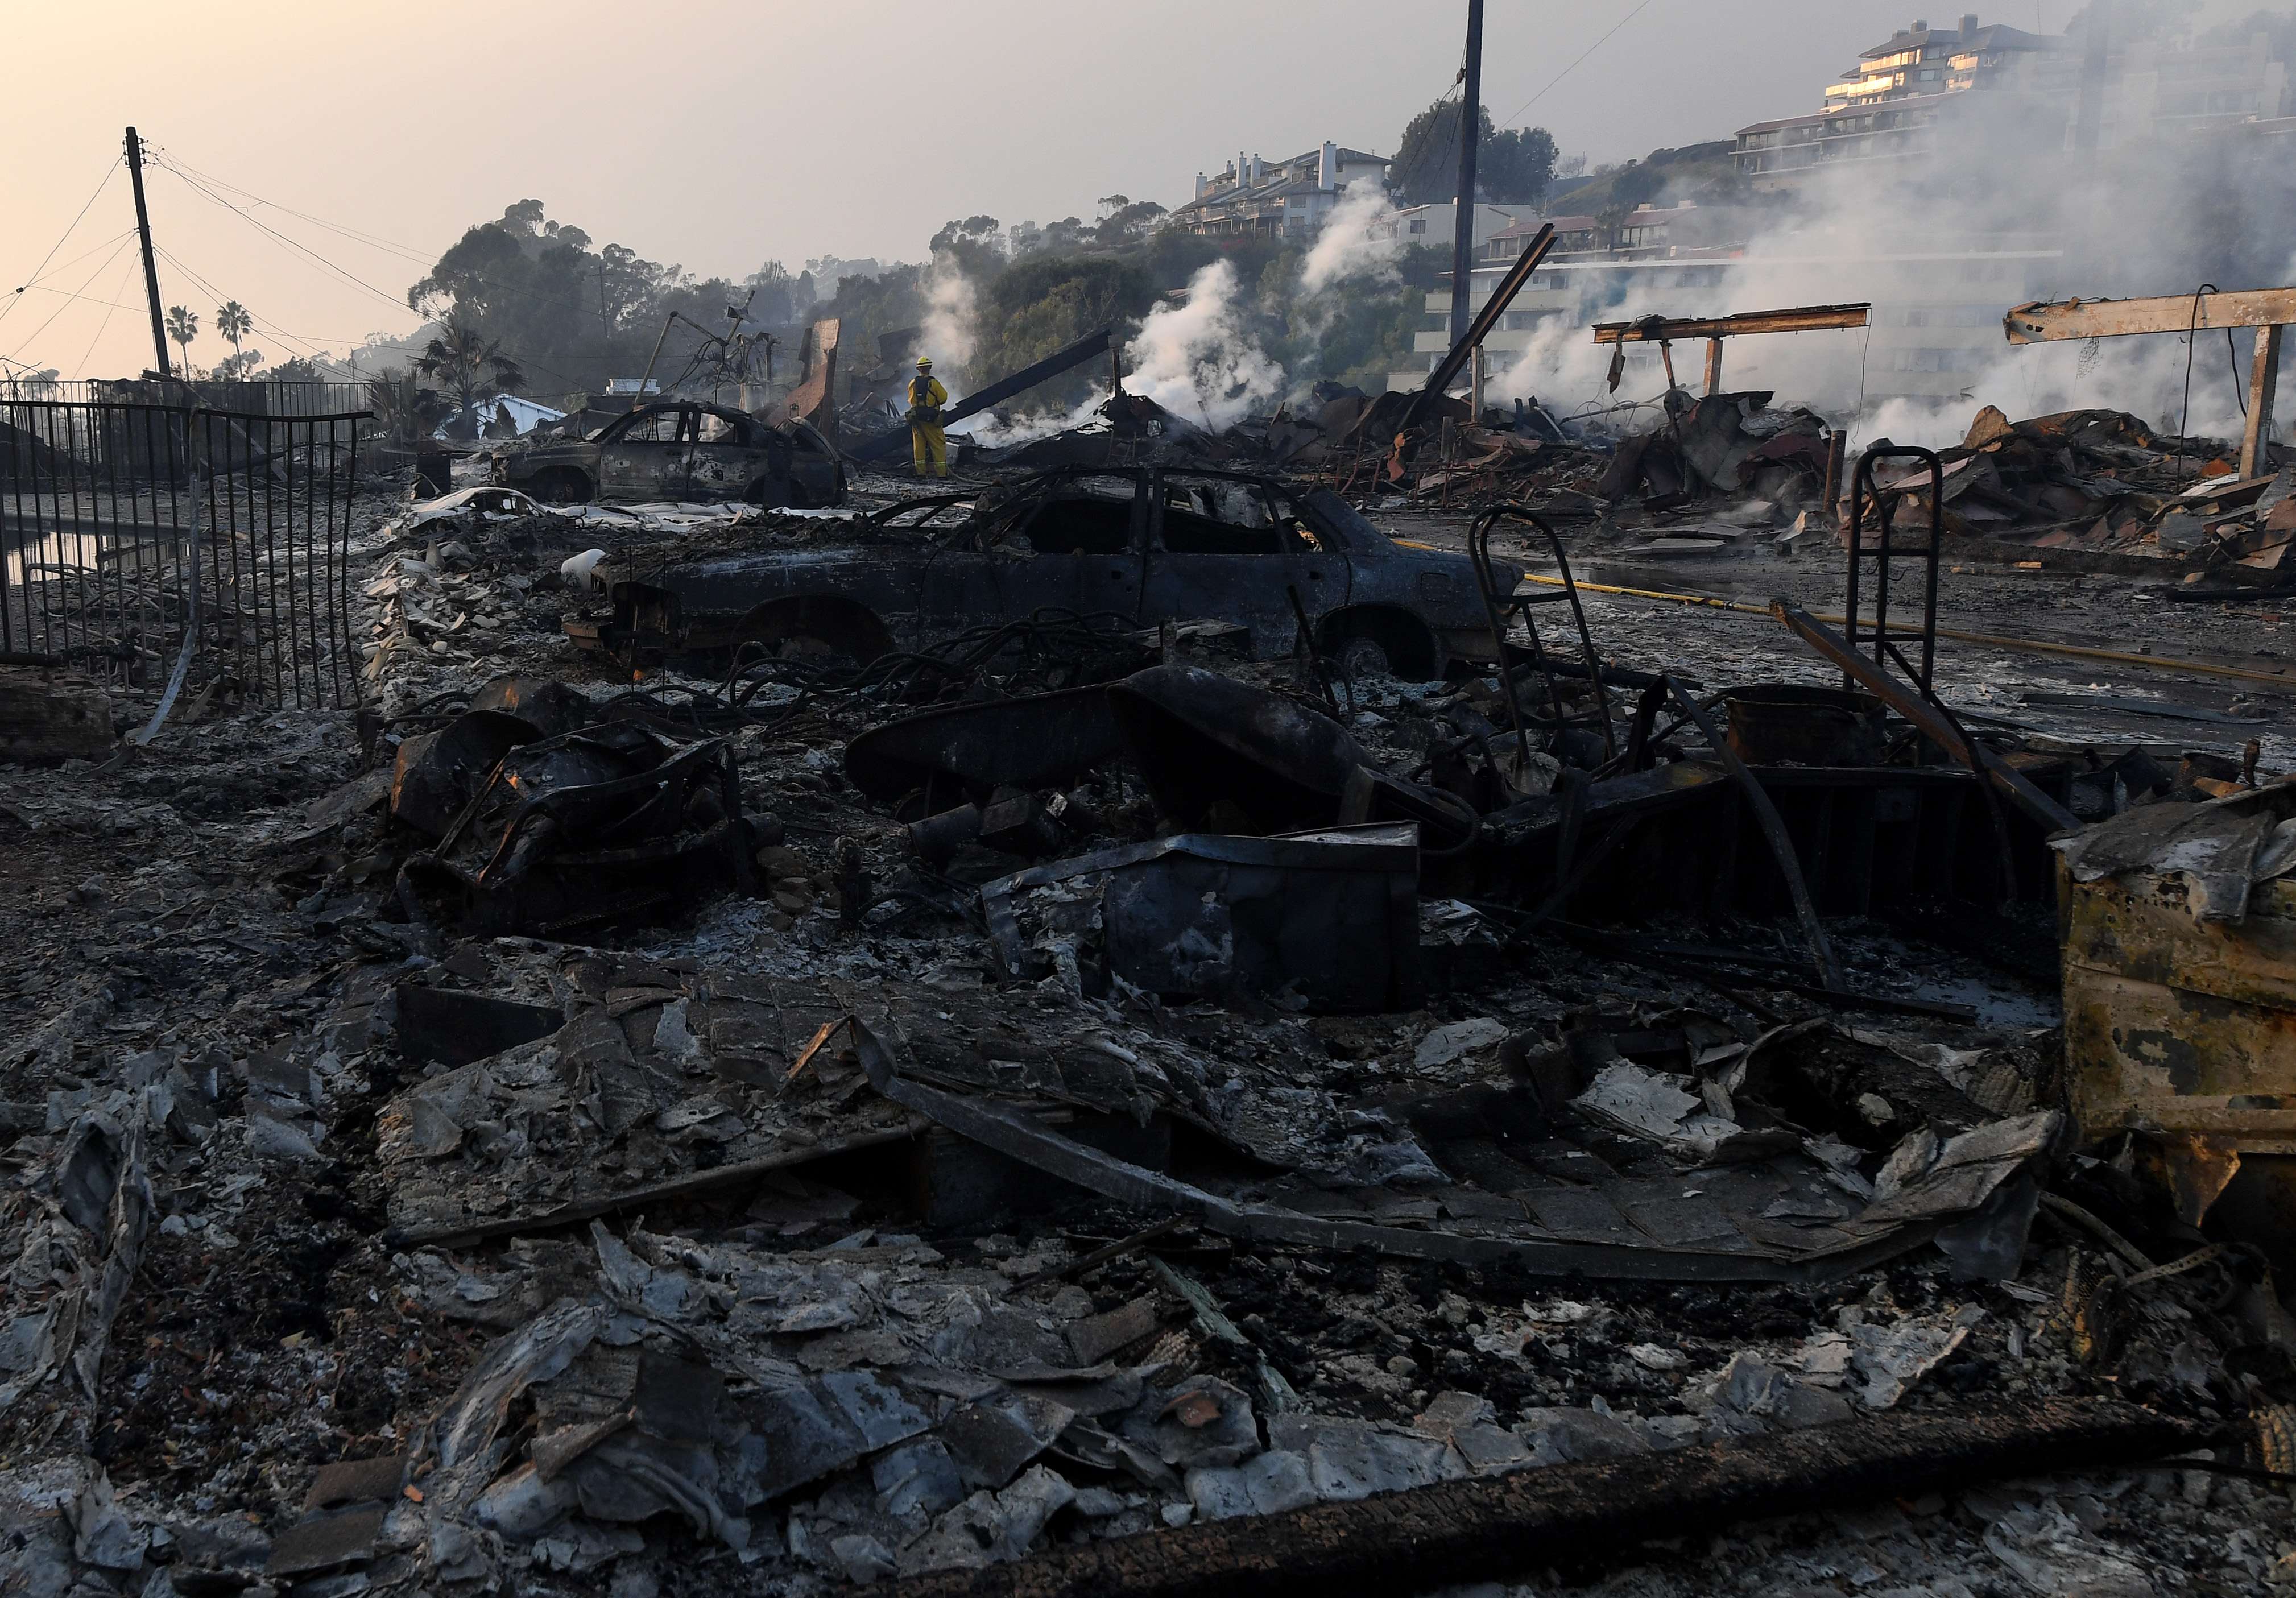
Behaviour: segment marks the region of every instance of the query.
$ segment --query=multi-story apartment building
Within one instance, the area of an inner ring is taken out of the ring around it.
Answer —
[[[1190,231],[1208,235],[1295,239],[1317,229],[1348,185],[1362,178],[1383,182],[1389,163],[1386,159],[1326,142],[1319,149],[1275,163],[1240,154],[1219,174],[1197,174],[1194,198],[1174,211],[1175,221]]]
[[[2083,36],[2032,34],[2001,24],[1983,26],[1972,12],[1949,31],[1920,21],[1860,53],[1858,63],[1823,89],[1822,110],[1755,124],[1739,130],[1734,152],[1738,174],[1758,190],[1792,190],[1832,171],[1881,171],[1931,157],[1954,143],[2047,149],[2070,141],[2087,55]],[[2104,148],[2282,117],[2289,111],[2287,74],[2266,34],[2237,47],[2171,51],[2144,43],[2106,52],[2098,143]]]

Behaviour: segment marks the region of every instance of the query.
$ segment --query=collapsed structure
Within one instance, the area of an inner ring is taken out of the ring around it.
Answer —
[[[523,1590],[1211,1590],[1225,1583],[1521,1579],[1554,1562],[1616,1561],[1653,1527],[1720,1537],[1702,1557],[1938,1578],[1983,1562],[2039,1591],[2139,1590],[2169,1570],[2274,1578],[2290,1467],[2283,1049],[2290,810],[2268,718],[2139,697],[2013,703],[1957,663],[1956,580],[2083,581],[2137,570],[2229,603],[2273,585],[2290,471],[2112,413],[1976,421],[1959,450],[1843,449],[1824,417],[1719,383],[1636,438],[1577,435],[1535,406],[1479,414],[1439,395],[1347,395],[1216,435],[1119,392],[1095,423],[972,461],[959,491],[909,501],[807,423],[857,504],[545,504],[501,484],[418,503],[360,488],[324,443],[232,422],[184,465],[58,417],[9,414],[12,670],[4,813],[29,881],[0,1119],[10,1143],[0,1381],[13,1582],[152,1593]],[[1607,580],[1673,570],[1809,594],[1751,603]],[[1636,605],[1703,598],[1735,642],[1637,630]],[[2246,748],[2169,748],[2128,722],[2191,711]],[[264,544],[245,508],[284,499],[296,532]],[[2117,651],[1989,633],[2093,668]]]

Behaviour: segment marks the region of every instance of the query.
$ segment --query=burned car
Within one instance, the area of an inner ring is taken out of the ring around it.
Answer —
[[[494,479],[550,503],[738,500],[771,507],[825,507],[842,503],[845,474],[835,452],[817,430],[800,420],[768,423],[735,408],[682,399],[643,406],[610,422],[588,438],[557,437],[496,453]]]
[[[633,661],[722,654],[742,645],[825,651],[865,662],[897,650],[926,648],[980,625],[1053,611],[1152,627],[1167,620],[1220,619],[1247,628],[1251,654],[1263,660],[1292,651],[1304,613],[1317,648],[1354,673],[1380,669],[1422,681],[1439,676],[1452,658],[1493,660],[1496,651],[1468,558],[1392,541],[1328,488],[1300,490],[1270,477],[1146,465],[1129,469],[1063,467],[970,496],[907,501],[856,521],[852,537],[797,548],[700,553],[682,543],[627,549],[598,566],[594,579],[612,598],[611,618],[567,618],[564,630],[578,643]],[[1501,564],[1494,576],[1509,591],[1521,573]]]

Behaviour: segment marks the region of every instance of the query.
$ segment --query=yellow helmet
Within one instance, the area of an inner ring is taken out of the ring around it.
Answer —
[[[931,356],[920,356],[917,359],[915,365],[920,370],[929,370],[932,365]]]

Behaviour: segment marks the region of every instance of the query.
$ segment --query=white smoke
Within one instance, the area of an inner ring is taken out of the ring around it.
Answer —
[[[2102,180],[2113,202],[2083,202],[2056,160],[2009,161],[1992,152],[1939,149],[1934,178],[1882,184],[1852,172],[1830,172],[1808,184],[1792,206],[1737,213],[1744,231],[1708,212],[1717,239],[1746,239],[1743,252],[1705,275],[1653,262],[1615,302],[1590,291],[1576,294],[1587,320],[1566,314],[1538,316],[1528,348],[1489,383],[1491,399],[1535,397],[1555,414],[1607,419],[1614,434],[1658,426],[1666,381],[1657,346],[1629,344],[1620,388],[1606,385],[1614,347],[1595,345],[1588,321],[1631,322],[1651,314],[1689,318],[1809,305],[1872,301],[1870,329],[1734,337],[1724,342],[1724,390],[1773,390],[1779,404],[1804,404],[1849,432],[1853,448],[1882,438],[1932,447],[1960,442],[1978,409],[1993,404],[2013,420],[2091,406],[2133,413],[2160,432],[2237,439],[2253,334],[2239,332],[2231,370],[2223,332],[2203,332],[2194,347],[2181,332],[2032,345],[2008,344],[1999,320],[2013,306],[2030,300],[2191,293],[2202,267],[2201,204],[2223,177],[2210,163],[2227,160],[2196,139],[2127,154]],[[2098,223],[2086,250],[2057,231],[2117,204],[2147,217],[2143,227]],[[1702,389],[1705,343],[1688,340],[1672,348],[1675,381],[1694,394]],[[1608,270],[1556,264],[1538,279],[1611,280]],[[1966,366],[1946,373],[1921,368],[1942,349]],[[2191,361],[2189,422],[2185,420],[2187,358]],[[2224,280],[2226,289],[2267,285]]]
[[[1095,390],[1066,414],[1041,414],[1001,418],[994,410],[969,418],[960,424],[966,435],[982,447],[996,447],[1021,444],[1064,431],[1085,427],[1099,420],[1098,412],[1109,401],[1106,394]]]
[[[1238,303],[1239,277],[1232,262],[1221,258],[1198,270],[1189,281],[1185,303],[1176,306],[1160,301],[1150,312],[1127,351],[1126,389],[1214,431],[1225,430],[1282,391],[1285,373],[1244,327]]]
[[[1298,289],[1302,294],[1314,295],[1343,278],[1366,274],[1389,282],[1397,276],[1395,265],[1404,243],[1394,227],[1381,225],[1397,214],[1382,184],[1365,177],[1349,184],[1327,217],[1303,265]]]
[[[977,295],[974,286],[950,252],[938,253],[924,275],[923,288],[927,305],[919,354],[933,357],[936,372],[953,401],[962,397],[958,375],[969,368],[977,348]]]

